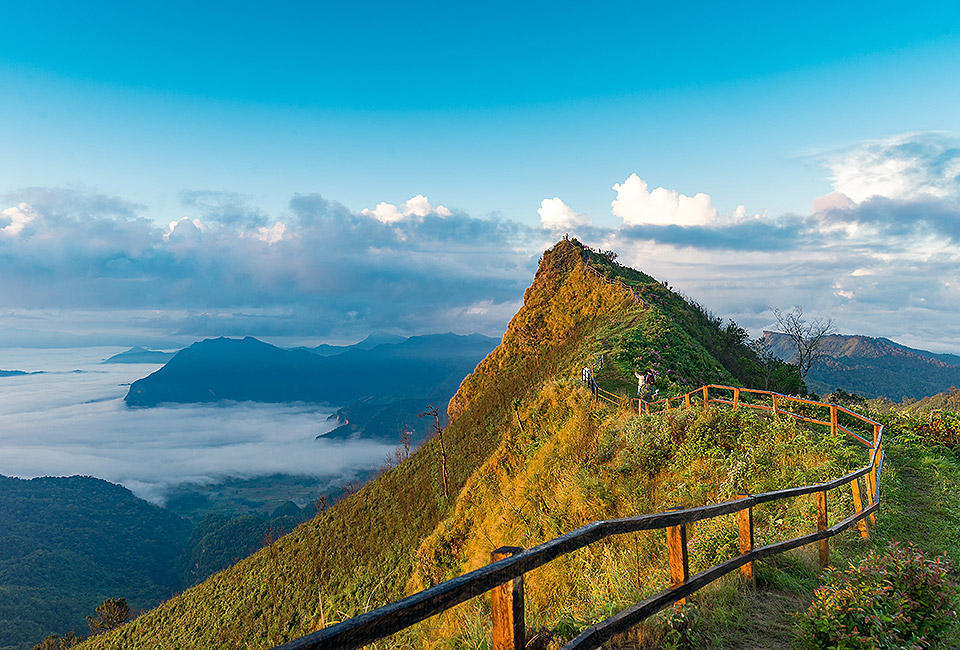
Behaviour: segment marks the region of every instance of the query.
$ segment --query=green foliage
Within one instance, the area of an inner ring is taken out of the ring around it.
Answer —
[[[128,489],[98,479],[77,476],[62,478],[39,478],[26,480],[0,476],[0,586],[0,650],[25,650],[53,634],[59,634],[58,643],[67,638],[66,631],[86,628],[85,616],[106,599],[121,593],[134,608],[149,608],[171,595],[179,583],[173,570],[174,562],[189,533],[189,524],[176,515],[135,497]]]
[[[92,635],[94,635],[117,628],[126,622],[129,617],[129,608],[124,597],[116,599],[108,599],[96,608],[97,617],[87,616],[88,624]]]
[[[46,637],[39,643],[33,647],[33,650],[66,650],[73,647],[82,641],[82,637],[78,636],[72,631],[61,636],[56,634]]]
[[[894,411],[889,418],[896,425],[899,435],[905,439],[912,437],[921,440],[928,445],[941,445],[951,450],[960,450],[960,413],[940,410],[931,411],[914,413],[903,411]]]
[[[700,632],[701,624],[699,610],[696,604],[689,603],[672,610],[660,620],[664,632],[663,647],[667,650],[698,650],[707,647],[706,640]]]
[[[804,648],[814,650],[831,648],[872,650],[928,647],[955,621],[954,599],[957,594],[956,584],[950,574],[952,565],[942,557],[928,558],[916,547],[901,547],[894,543],[883,555],[871,554],[858,566],[842,571],[829,571],[827,584],[816,591],[816,599],[809,609],[798,617],[797,635]]]
[[[573,240],[582,258],[605,277],[620,281],[633,288],[644,301],[643,315],[613,342],[610,358],[619,366],[615,374],[629,379],[619,387],[627,390],[634,371],[653,369],[658,376],[656,386],[664,396],[679,394],[709,383],[722,383],[761,388],[785,394],[805,395],[807,391],[796,367],[775,358],[762,357],[748,345],[748,333],[731,320],[726,323],[697,302],[673,291],[670,287],[641,272],[621,265],[609,256],[586,247]],[[626,318],[633,314],[623,313]]]

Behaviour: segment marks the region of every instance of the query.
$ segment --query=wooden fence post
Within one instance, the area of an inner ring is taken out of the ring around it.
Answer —
[[[709,403],[708,386],[704,386],[702,389],[703,395],[704,407],[706,410],[706,408]]]
[[[877,464],[880,459],[882,451],[882,444],[876,449],[876,453],[874,457],[874,462],[869,473],[866,476],[868,477],[868,481],[869,498],[871,505],[875,502],[875,497],[877,490]],[[872,524],[875,524],[875,512],[871,512],[869,516]]]
[[[836,436],[838,432],[838,411],[836,405],[831,405],[830,408],[831,435]]]
[[[526,641],[525,636],[523,579],[521,575],[505,584],[492,589],[492,650],[524,650]],[[507,558],[523,550],[519,547],[503,546],[498,548],[491,553],[492,562]]]
[[[874,448],[875,446],[876,448],[879,437],[882,426],[883,425],[877,424],[875,425],[874,426]]]
[[[859,479],[854,479],[851,483],[855,510],[859,513],[863,511],[863,502],[860,490]],[[860,536],[864,539],[870,539],[865,520],[861,519],[857,523]]]
[[[827,510],[826,491],[821,491],[816,493],[817,507],[817,527],[818,531],[825,531],[827,528]],[[829,564],[829,538],[818,540],[819,554],[819,559],[821,568],[826,568]]]
[[[752,506],[737,512],[738,521],[738,530],[740,553],[745,554],[753,550],[754,546],[754,532]],[[751,561],[740,568],[741,575],[751,587],[756,588],[756,580],[754,570],[754,563]],[[746,498],[750,495],[744,494],[739,494],[737,498]]]
[[[691,408],[690,396],[689,392],[684,395],[685,401],[685,405],[687,409]]]
[[[687,581],[689,574],[686,528],[685,524],[666,528],[668,554],[671,582],[671,586],[677,586]],[[676,604],[681,605],[687,601],[682,599]]]
[[[772,401],[772,406],[775,419],[779,419],[779,415],[777,407],[777,397],[775,393],[773,393],[772,395],[771,393]]]
[[[734,388],[734,399],[733,410],[737,410],[739,403],[740,393],[740,389],[738,388]]]

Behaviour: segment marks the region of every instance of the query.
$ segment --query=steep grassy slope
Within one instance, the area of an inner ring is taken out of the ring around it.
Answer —
[[[537,463],[549,464],[553,458],[598,487],[582,496],[590,506],[582,508],[567,500],[540,504],[554,522],[536,534],[566,530],[586,518],[659,505],[662,500],[643,496],[651,485],[635,482],[635,499],[614,503],[599,496],[607,489],[605,480],[589,478],[600,467],[593,461],[577,471],[576,452],[596,455],[609,447],[593,447],[588,438],[611,426],[577,386],[564,383],[603,353],[607,360],[599,377],[607,386],[625,393],[634,389],[633,369],[657,362],[659,388],[668,394],[703,380],[734,382],[749,377],[757,362],[733,327],[728,334],[702,312],[644,274],[622,267],[572,241],[562,241],[545,254],[522,307],[511,322],[501,344],[462,383],[448,410],[452,422],[442,436],[447,458],[449,498],[444,495],[438,439],[432,440],[400,465],[384,473],[358,492],[277,542],[115,632],[88,641],[89,648],[219,647],[268,647],[403,596],[408,591],[442,578],[483,556],[500,533],[486,524],[487,506],[469,506],[492,470],[537,475],[544,483],[531,493],[530,509],[547,493],[551,474],[537,471]],[[627,288],[604,281],[586,267],[585,260],[605,274],[615,275],[645,296],[642,305]],[[443,533],[452,526],[467,538],[483,539],[467,549],[464,540]],[[695,480],[704,485],[717,473],[711,468]],[[669,454],[642,462],[668,462]],[[570,400],[577,406],[565,412],[561,406]],[[513,444],[524,450],[504,456]],[[670,494],[681,500],[679,484]],[[690,423],[679,423],[676,436]],[[543,448],[543,456],[528,455]]]
[[[452,516],[443,521],[419,547],[417,568],[408,590],[423,588],[488,563],[490,551],[502,544],[530,547],[592,521],[729,500],[741,492],[759,492],[821,481],[841,474],[864,459],[844,438],[751,414],[721,410],[678,410],[641,417],[629,412],[615,413],[598,405],[586,391],[569,381],[548,385],[522,409],[498,449],[464,487]],[[561,558],[525,576],[525,596],[528,625],[555,641],[568,640],[582,628],[667,586],[664,537],[662,531],[621,536]],[[400,647],[425,638],[441,646],[452,637],[468,647],[479,641],[473,622],[488,619],[488,602],[478,598],[394,641]],[[738,554],[735,518],[726,516],[689,528],[691,570],[703,569]],[[816,521],[808,499],[755,509],[759,545],[809,531]],[[850,509],[849,496],[840,496],[833,507]]]

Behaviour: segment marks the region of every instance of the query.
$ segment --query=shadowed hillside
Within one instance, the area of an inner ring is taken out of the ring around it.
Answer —
[[[49,634],[75,630],[81,634],[87,631],[86,617],[107,598],[126,597],[132,608],[148,608],[170,596],[180,584],[173,565],[189,534],[190,525],[175,514],[140,499],[124,487],[91,477],[37,478],[29,480],[0,476],[0,647],[4,650],[25,650]]]

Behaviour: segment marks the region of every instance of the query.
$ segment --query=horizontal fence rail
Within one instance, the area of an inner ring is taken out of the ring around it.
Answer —
[[[722,503],[593,522],[527,550],[503,547],[494,552],[494,559],[512,552],[505,558],[392,603],[282,645],[275,650],[353,650],[393,634],[488,591],[513,583],[513,591],[500,593],[519,634],[517,639],[511,630],[494,629],[494,650],[523,648],[523,575],[557,558],[613,536],[642,531],[666,530],[672,586],[590,627],[561,648],[567,650],[595,648],[614,635],[624,631],[738,568],[746,576],[753,577],[753,562],[815,542],[819,544],[821,565],[826,566],[829,558],[828,539],[856,525],[862,537],[867,537],[866,519],[873,521],[880,499],[879,480],[884,461],[882,424],[839,406],[757,390],[711,385],[680,396],[653,402],[639,402],[640,413],[676,408],[670,402],[681,400],[684,407],[720,404],[762,409],[831,427],[833,434],[843,431],[871,449],[868,464],[827,482],[750,495]],[[753,508],[758,505],[811,494],[817,496],[817,531],[805,535],[753,548]],[[685,527],[696,522],[737,513],[740,527],[740,555],[689,577]],[[851,485],[855,512],[829,528],[827,524],[827,492]],[[623,407],[630,400],[599,388],[589,368],[584,368],[582,378],[600,400]],[[792,402],[830,409],[830,421],[793,414],[782,407]],[[840,411],[873,428],[873,443],[837,422]],[[743,395],[770,398],[770,405],[741,401]],[[711,395],[710,389],[734,392],[732,400]],[[866,481],[868,504],[861,502],[860,479]],[[519,603],[502,593],[512,593]]]
[[[640,296],[634,288],[620,280],[607,277],[597,269],[585,261],[581,259],[584,267],[591,273],[601,280],[612,285],[618,286],[629,291],[637,302],[641,305],[646,305],[645,301]]]

